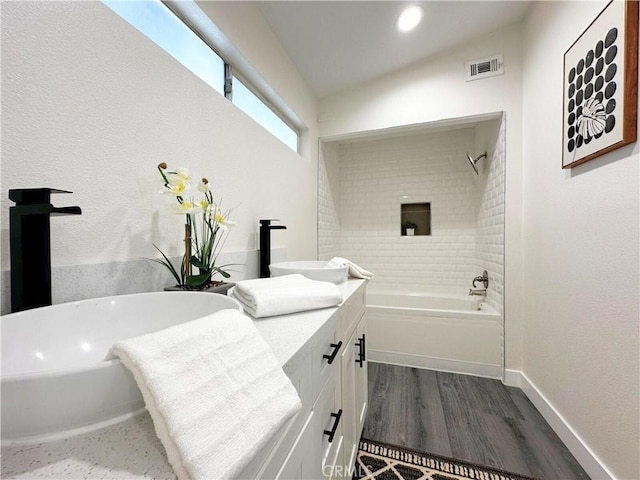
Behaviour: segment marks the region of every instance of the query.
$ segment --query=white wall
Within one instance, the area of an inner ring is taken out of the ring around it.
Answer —
[[[521,365],[522,248],[521,160],[522,144],[522,127],[521,24],[499,30],[419,64],[326,98],[319,102],[321,137],[327,139],[357,132],[389,128],[453,118],[504,111],[506,115],[506,183],[505,282],[510,286],[505,291],[506,366],[518,370]],[[464,82],[464,62],[503,52],[505,63],[505,75],[472,82]]]
[[[167,199],[158,195],[159,185],[155,166],[163,160],[173,167],[188,166],[197,177],[207,176],[212,182],[215,195],[223,198],[224,206],[235,207],[233,218],[237,223],[225,247],[226,251],[255,250],[258,218],[280,218],[289,230],[274,233],[273,247],[287,247],[289,259],[316,258],[316,201],[314,193],[316,185],[317,132],[315,99],[266,25],[255,6],[229,7],[229,15],[221,19],[220,27],[265,78],[309,127],[305,158],[287,147],[100,2],[13,2],[2,5],[2,225],[2,270],[8,269],[8,189],[49,186],[74,191],[73,195],[55,196],[54,205],[80,205],[84,213],[79,217],[60,217],[52,219],[52,262],[54,266],[120,261],[155,256],[152,243],[163,246],[169,255],[179,255],[183,218],[163,214]]]
[[[561,170],[562,97],[563,54],[607,2],[536,2],[526,20],[524,31],[524,150],[524,291],[524,328],[523,371],[614,476],[623,479],[640,479],[639,348],[639,291],[639,145],[635,143],[569,170]]]

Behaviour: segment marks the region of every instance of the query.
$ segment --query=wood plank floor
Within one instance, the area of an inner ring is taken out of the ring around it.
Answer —
[[[503,385],[499,380],[369,362],[369,406],[363,434],[366,438],[440,455],[543,479],[557,480],[590,479],[586,473],[520,389]]]

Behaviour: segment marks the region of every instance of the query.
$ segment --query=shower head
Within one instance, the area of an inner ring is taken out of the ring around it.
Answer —
[[[467,157],[469,162],[473,168],[476,174],[479,175],[479,171],[477,165],[478,161],[483,158],[486,158],[487,154],[486,152],[473,159],[467,152]]]

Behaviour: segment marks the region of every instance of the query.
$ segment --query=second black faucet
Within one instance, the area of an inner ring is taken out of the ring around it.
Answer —
[[[271,221],[279,221],[276,219],[260,219],[260,266],[259,270],[260,278],[266,278],[270,277],[269,269],[271,248],[270,235],[270,231],[274,229],[285,229],[288,227],[281,225],[271,225]]]

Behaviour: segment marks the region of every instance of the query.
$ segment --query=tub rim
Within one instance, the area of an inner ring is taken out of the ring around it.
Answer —
[[[429,292],[414,292],[372,290],[367,292],[365,302],[367,309],[382,313],[390,313],[395,312],[415,316],[423,315],[431,317],[477,319],[491,319],[502,320],[502,315],[494,308],[486,302],[486,298],[476,297],[479,310],[442,309],[428,308],[394,306],[369,303],[369,295],[387,295],[413,297],[423,297],[440,298],[460,300],[471,300],[462,294]]]

